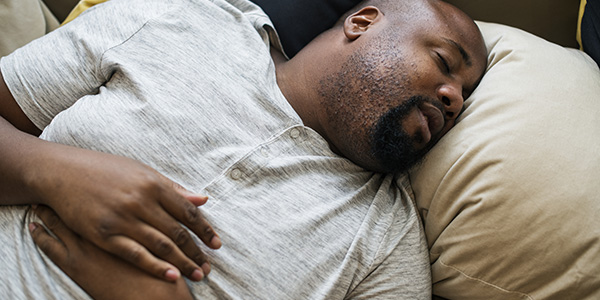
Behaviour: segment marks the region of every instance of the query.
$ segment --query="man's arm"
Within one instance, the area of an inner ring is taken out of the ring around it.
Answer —
[[[0,205],[42,204],[50,206],[58,213],[68,226],[103,249],[128,261],[155,276],[172,280],[179,278],[179,270],[192,280],[200,280],[210,269],[205,256],[179,222],[185,225],[202,239],[205,244],[215,249],[220,247],[220,240],[195,205],[203,204],[207,198],[179,189],[177,185],[151,168],[131,159],[44,141],[36,137],[40,132],[23,112],[8,89],[2,75],[0,75],[0,165],[2,172],[0,179]]]
[[[57,236],[59,240],[52,238],[40,224],[33,223],[29,226],[34,242],[69,276],[94,299],[128,299],[133,300],[138,299],[142,300],[161,299],[193,299],[184,280],[180,278],[174,282],[168,282],[158,279],[143,272],[124,261],[106,252],[78,236],[66,226],[52,210],[46,207],[40,206],[35,211],[49,229]]]

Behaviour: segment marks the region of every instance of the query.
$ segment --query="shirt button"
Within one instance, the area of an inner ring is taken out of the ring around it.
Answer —
[[[233,169],[230,174],[230,176],[233,180],[237,180],[241,178],[242,174],[242,172],[238,169]]]
[[[265,148],[261,148],[260,152],[262,155],[263,156],[266,158],[269,156],[268,150]]]
[[[298,138],[300,135],[300,131],[297,129],[295,128],[290,131],[290,136],[294,139]]]

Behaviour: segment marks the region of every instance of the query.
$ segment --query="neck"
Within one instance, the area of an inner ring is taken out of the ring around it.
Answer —
[[[320,110],[320,99],[316,88],[314,76],[311,76],[310,68],[308,64],[303,62],[302,57],[296,56],[290,60],[286,60],[280,52],[271,48],[271,55],[275,63],[277,84],[288,102],[300,117],[304,125],[309,127],[323,135],[322,129],[318,117],[318,113]]]

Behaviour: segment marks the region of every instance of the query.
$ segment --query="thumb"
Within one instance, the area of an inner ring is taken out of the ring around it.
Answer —
[[[197,194],[192,193],[186,190],[183,192],[180,191],[181,196],[182,195],[189,201],[196,206],[201,206],[205,204],[207,202],[208,198],[208,197],[203,195]]]
[[[175,189],[176,192],[185,198],[190,202],[196,206],[201,206],[205,204],[209,198],[206,196],[194,193],[188,190],[184,187],[168,178],[158,172],[156,172],[160,177],[162,180]]]
[[[196,206],[200,206],[203,205],[207,202],[208,198],[207,196],[202,195],[194,193],[188,190],[179,184],[172,182],[172,184],[176,191],[185,198],[189,201]]]

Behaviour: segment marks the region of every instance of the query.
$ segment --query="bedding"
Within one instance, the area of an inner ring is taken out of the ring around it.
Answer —
[[[600,299],[600,169],[600,72],[594,61],[581,51],[562,47],[515,28],[491,23],[479,22],[489,50],[488,70],[480,85],[466,102],[465,110],[458,123],[429,153],[422,164],[411,172],[410,179],[424,223],[430,251],[434,295],[449,299]]]

